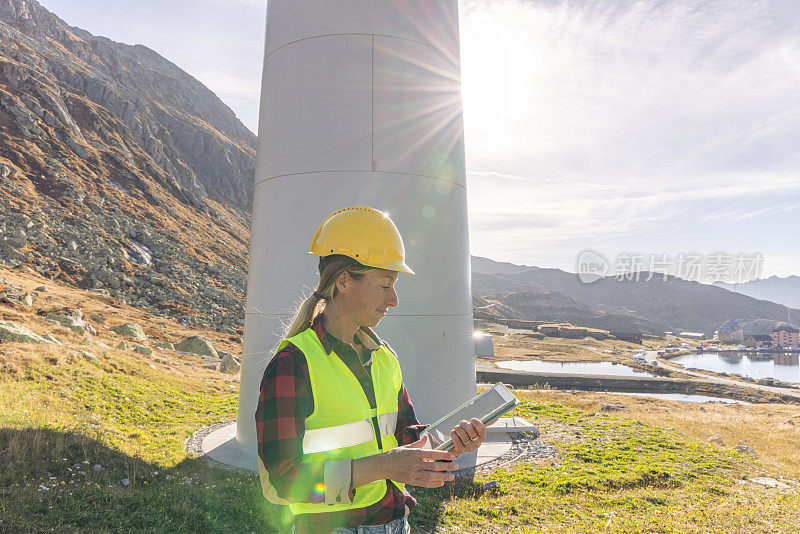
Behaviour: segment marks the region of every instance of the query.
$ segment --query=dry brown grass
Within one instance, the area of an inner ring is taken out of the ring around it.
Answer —
[[[574,339],[547,337],[541,340],[532,339],[521,333],[509,333],[507,337],[493,336],[496,359],[536,359],[548,361],[573,362],[582,361],[615,361],[620,362],[629,360],[629,352],[642,346],[616,340]],[[610,353],[605,350],[615,351]]]
[[[116,346],[122,338],[105,327],[131,322],[141,324],[150,341],[167,341],[175,344],[192,335],[202,335],[210,340],[216,348],[237,355],[241,352],[241,346],[236,337],[210,330],[206,330],[184,326],[172,319],[156,316],[101,294],[79,289],[44,278],[28,268],[14,269],[0,267],[0,276],[15,286],[22,286],[22,291],[31,292],[37,287],[44,285],[49,291],[41,293],[31,308],[0,303],[0,319],[18,323],[41,335],[50,333],[69,346],[91,351],[87,338],[79,336],[66,328],[48,323],[44,315],[49,312],[61,313],[63,308],[80,309],[86,318],[93,314],[102,314],[106,320],[103,326],[93,322],[98,336],[92,336],[92,340],[102,342],[112,347]],[[47,347],[38,345],[27,348],[24,352],[34,350],[33,357],[40,358],[45,357],[49,351]],[[181,356],[175,355],[176,360],[194,361]],[[22,354],[19,358],[24,361],[30,358]],[[7,288],[5,284],[0,283],[0,289]],[[0,370],[3,364],[0,360]]]

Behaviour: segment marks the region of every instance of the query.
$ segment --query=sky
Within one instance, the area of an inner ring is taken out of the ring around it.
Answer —
[[[759,276],[800,274],[800,3],[795,0],[618,0],[460,0],[461,54],[471,253],[496,260],[576,271],[578,258],[588,249],[606,259],[612,274],[631,257],[662,257],[665,269],[674,272],[679,257],[730,258],[740,254],[758,258]],[[147,45],[211,88],[253,132],[257,130],[266,7],[266,0],[39,0],[42,5],[69,23],[120,42]]]

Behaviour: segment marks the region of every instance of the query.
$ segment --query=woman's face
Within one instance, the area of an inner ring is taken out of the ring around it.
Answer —
[[[394,286],[398,276],[398,272],[383,270],[377,270],[364,275],[359,280],[348,275],[347,280],[348,286],[341,296],[347,310],[357,324],[370,327],[376,326],[385,315],[389,308],[398,306],[398,298]]]

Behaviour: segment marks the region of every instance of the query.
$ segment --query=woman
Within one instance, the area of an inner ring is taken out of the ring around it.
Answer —
[[[455,445],[450,452],[425,449],[426,440],[404,385],[398,360],[389,346],[372,331],[390,308],[399,305],[394,285],[400,272],[415,274],[406,264],[404,248],[399,232],[387,215],[368,207],[352,207],[335,212],[320,225],[312,240],[309,253],[320,257],[318,288],[299,307],[292,325],[264,373],[256,415],[260,473],[264,495],[273,503],[288,505],[294,516],[293,531],[301,534],[323,532],[355,532],[410,533],[406,518],[416,502],[404,488],[405,484],[436,488],[453,479],[457,455],[476,450],[485,438],[485,428],[479,420],[463,421],[450,433]]]

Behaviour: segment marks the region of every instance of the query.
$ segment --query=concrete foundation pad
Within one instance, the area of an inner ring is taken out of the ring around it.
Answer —
[[[235,438],[236,430],[236,422],[216,430],[207,435],[202,441],[202,452],[211,459],[222,464],[247,471],[258,472],[257,457],[242,450],[237,443]]]
[[[487,428],[487,436],[491,434],[500,433],[529,432],[534,433],[536,438],[539,435],[538,430],[534,425],[519,417],[503,417],[498,420]]]
[[[472,453],[462,455],[457,461],[460,471],[477,467],[498,459],[511,450],[513,444],[509,433],[522,432],[538,432],[535,426],[520,418],[501,418],[487,429],[487,438],[478,450]],[[201,446],[203,454],[212,460],[231,467],[252,472],[258,472],[258,466],[256,457],[241,449],[235,440],[236,424],[232,423],[212,431],[202,439]]]

